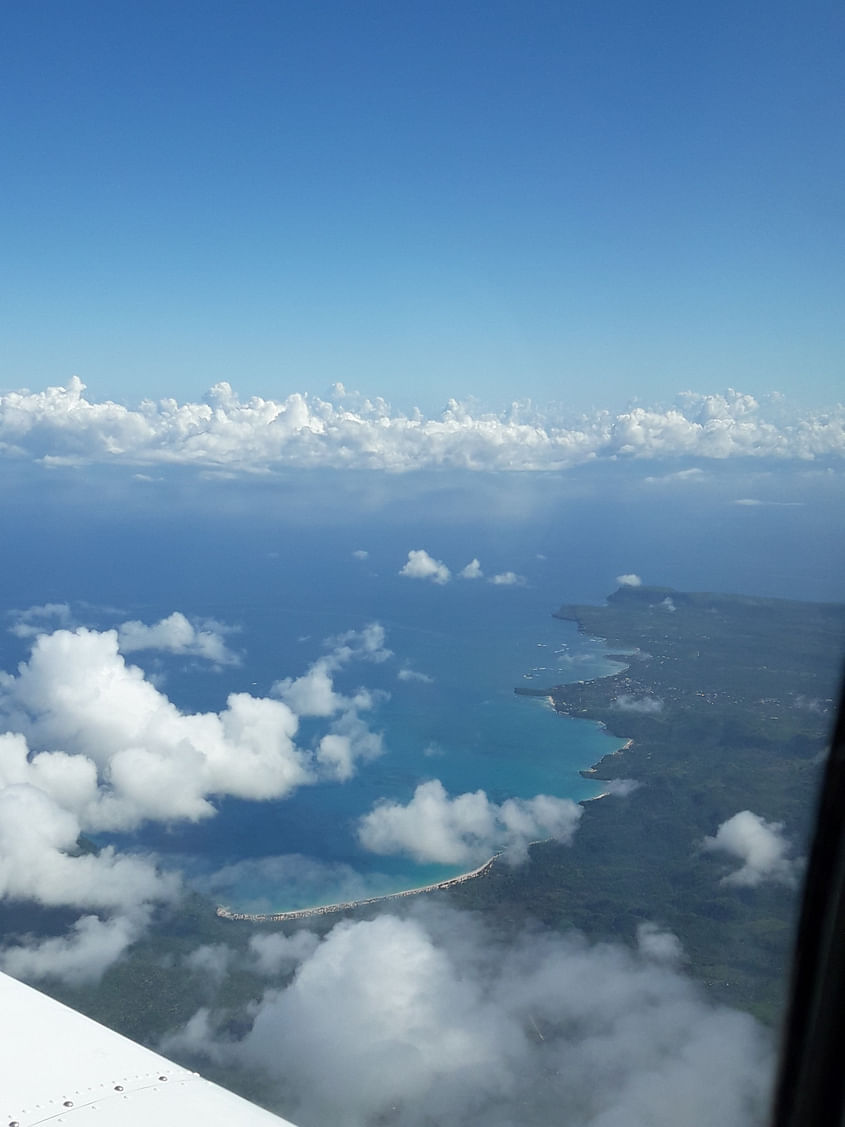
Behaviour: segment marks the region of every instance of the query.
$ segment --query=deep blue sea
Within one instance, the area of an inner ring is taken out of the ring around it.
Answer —
[[[597,792],[578,772],[621,743],[591,723],[557,717],[543,700],[515,697],[514,688],[599,676],[611,670],[601,643],[578,635],[574,625],[550,617],[560,602],[600,602],[615,586],[618,573],[637,572],[645,582],[693,590],[718,590],[836,601],[845,599],[842,522],[830,517],[843,498],[840,477],[813,480],[755,467],[752,476],[713,475],[709,481],[675,489],[644,467],[637,475],[612,469],[557,476],[424,476],[306,475],[246,482],[174,472],[152,481],[100,470],[23,476],[2,492],[4,609],[69,601],[80,619],[100,628],[134,617],[151,623],[174,611],[220,620],[239,629],[228,640],[244,663],[215,672],[198,662],[152,654],[132,655],[184,710],[221,710],[233,690],[265,695],[278,678],[300,675],[324,651],[325,638],[375,622],[383,624],[394,661],[352,664],[337,676],[341,692],[361,686],[387,694],[367,722],[384,734],[385,753],[347,782],[305,787],[286,799],[264,803],[222,800],[216,817],[197,825],[151,825],[121,844],[152,848],[221,901],[239,909],[280,910],[420,885],[459,871],[367,854],[355,841],[354,822],[380,798],[408,802],[420,781],[438,777],[452,795],[483,788],[493,801],[542,793],[584,800]],[[444,587],[398,575],[410,549],[424,548],[456,572],[476,556],[488,576],[508,569],[525,578],[521,587],[455,579]],[[0,644],[2,669],[26,657],[25,643],[6,634]],[[431,682],[397,680],[400,665],[426,674]]]

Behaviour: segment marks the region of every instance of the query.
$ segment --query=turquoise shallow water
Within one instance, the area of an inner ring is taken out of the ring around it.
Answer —
[[[385,754],[347,782],[307,787],[281,802],[220,801],[217,816],[198,826],[149,824],[120,845],[156,849],[165,864],[181,867],[219,900],[240,908],[282,909],[389,891],[451,876],[456,870],[368,854],[356,843],[355,821],[381,798],[407,803],[420,780],[439,778],[451,795],[483,788],[493,801],[545,793],[582,800],[595,792],[577,773],[619,743],[592,724],[557,717],[540,700],[514,697],[513,687],[582,679],[609,671],[601,647],[550,615],[560,602],[599,602],[615,587],[615,575],[635,570],[648,581],[689,590],[720,590],[831,600],[842,599],[841,535],[829,497],[793,481],[794,506],[735,506],[733,499],[756,495],[760,482],[700,479],[693,495],[667,492],[652,475],[637,486],[630,464],[560,478],[450,477],[387,479],[308,475],[242,484],[175,474],[165,483],[138,483],[130,476],[51,473],[49,491],[39,473],[32,481],[10,479],[0,497],[5,530],[4,609],[69,601],[79,622],[103,628],[132,617],[151,623],[177,609],[190,616],[211,616],[239,628],[228,640],[243,656],[242,664],[215,673],[197,662],[152,653],[133,655],[178,706],[189,711],[223,709],[230,691],[265,695],[277,679],[301,674],[323,651],[323,639],[378,620],[396,657],[382,665],[352,664],[337,681],[342,692],[362,686],[389,694],[367,720],[384,734]],[[443,587],[398,576],[411,548],[425,548],[456,572],[477,555],[488,575],[510,569],[526,577],[525,587],[455,579]],[[11,671],[26,655],[26,642],[2,632],[0,668]],[[430,682],[397,680],[401,666],[426,674]]]
[[[553,619],[535,590],[466,583],[446,589],[362,570],[351,602],[366,605],[372,586],[378,587],[379,617],[395,657],[381,664],[356,663],[337,676],[338,687],[347,692],[359,686],[382,690],[385,697],[367,721],[384,735],[384,756],[361,766],[353,780],[304,788],[284,800],[260,804],[226,800],[216,818],[199,826],[147,827],[143,841],[178,861],[218,899],[239,910],[284,910],[413,887],[459,874],[465,867],[419,864],[405,857],[374,856],[359,847],[354,824],[379,800],[409,801],[418,783],[438,777],[451,795],[483,789],[492,801],[546,794],[578,800],[594,796],[597,787],[578,773],[621,742],[590,723],[558,717],[545,700],[516,696],[515,686],[543,687],[562,681],[603,675],[613,669],[599,643],[579,636],[573,624]],[[312,616],[304,599],[301,610],[244,617],[244,630],[238,641],[246,652],[246,667],[237,676],[248,677],[256,694],[279,675],[297,675],[322,650],[321,635],[327,635],[327,604],[320,604]],[[338,607],[331,634],[366,624]],[[413,670],[431,680],[399,680],[401,668]]]

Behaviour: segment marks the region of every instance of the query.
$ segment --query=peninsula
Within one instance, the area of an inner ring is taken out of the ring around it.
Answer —
[[[255,922],[284,922],[337,914],[375,905],[387,904],[410,897],[445,891],[483,876],[490,872],[498,853],[475,869],[443,881],[373,897],[359,899],[274,913],[252,913],[234,912],[224,906],[217,906],[216,915],[222,919]]]
[[[837,703],[845,630],[845,607],[641,586],[619,588],[603,606],[563,605],[554,616],[577,622],[579,631],[604,641],[622,666],[618,672],[593,680],[514,691],[519,695],[548,697],[559,714],[596,721],[626,743],[581,773],[606,785],[601,801],[589,801],[571,847],[549,842],[531,847],[531,863],[518,871],[496,864],[482,886],[467,885],[449,892],[454,904],[495,912],[516,926],[529,917],[559,929],[576,928],[592,939],[634,939],[640,923],[654,920],[680,937],[691,972],[716,996],[775,1022],[781,1010],[798,897],[796,889],[770,880],[743,887],[723,882],[737,862],[701,848],[724,822],[745,809],[780,827],[796,858],[805,854],[814,815],[816,793]]]

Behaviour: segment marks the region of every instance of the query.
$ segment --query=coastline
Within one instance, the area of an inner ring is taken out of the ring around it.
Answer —
[[[217,905],[216,912],[217,918],[246,922],[286,922],[340,913],[375,904],[382,904],[410,897],[446,890],[483,876],[490,871],[494,863],[501,855],[501,850],[475,869],[442,881],[378,896],[303,908],[274,913],[258,913],[234,912],[224,905]],[[517,686],[514,690],[515,695],[544,699],[555,712],[560,712],[551,689],[536,690]],[[622,667],[589,679],[590,683],[600,681],[620,674],[628,668],[623,659],[631,655],[619,654],[605,655],[613,663]],[[599,771],[599,762],[578,772],[584,779],[592,779]],[[609,755],[619,755],[630,749],[635,741],[629,737],[622,745]],[[607,797],[607,791],[588,799],[579,800],[581,805]],[[583,632],[580,620],[573,617],[573,621],[578,622],[579,632]],[[605,722],[593,720],[601,727],[607,728]],[[551,616],[564,619],[564,615],[558,613]],[[595,637],[594,641],[601,641],[600,637]],[[539,840],[528,844],[540,844]]]
[[[217,906],[216,911],[217,917],[230,920],[254,922],[283,922],[337,913],[362,907],[444,890],[478,878],[486,874],[501,854],[497,853],[473,870],[439,882],[373,897],[275,913],[243,913],[233,912],[224,906]]]

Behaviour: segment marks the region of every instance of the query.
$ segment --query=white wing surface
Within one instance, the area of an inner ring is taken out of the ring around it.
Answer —
[[[26,985],[0,973],[0,1020],[2,1027],[0,1062],[0,1127],[36,1127],[41,1124],[104,1127],[239,1127],[292,1127],[288,1123],[78,1013]]]

